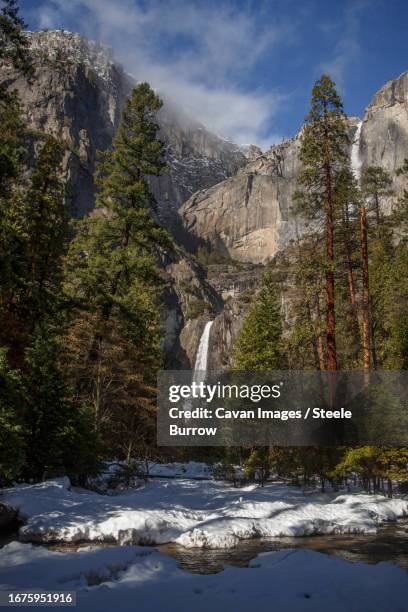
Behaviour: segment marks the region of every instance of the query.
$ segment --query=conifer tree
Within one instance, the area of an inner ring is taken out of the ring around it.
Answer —
[[[363,366],[365,370],[369,370],[372,364],[376,367],[377,359],[374,338],[373,305],[372,295],[373,291],[370,287],[370,258],[369,247],[371,228],[371,218],[374,217],[376,231],[373,237],[371,251],[380,251],[384,256],[383,249],[391,239],[384,222],[384,218],[381,212],[382,200],[392,194],[391,185],[392,181],[388,173],[380,167],[374,166],[364,168],[361,180],[360,223],[361,266],[362,270],[362,295],[363,345]],[[375,262],[381,265],[381,261]]]
[[[361,179],[361,188],[369,216],[373,215],[377,228],[384,223],[384,217],[381,210],[383,201],[393,194],[391,177],[388,172],[381,167],[377,166],[369,166],[364,168]]]
[[[338,173],[334,190],[334,198],[336,214],[338,222],[335,228],[335,241],[338,245],[337,254],[337,283],[336,300],[341,314],[340,321],[341,330],[340,337],[341,344],[348,347],[347,355],[343,355],[343,362],[349,365],[356,365],[360,347],[359,313],[357,279],[359,269],[358,216],[360,197],[360,193],[355,179],[352,172],[348,167]],[[343,293],[347,294],[347,299],[343,299]]]
[[[0,64],[4,62],[10,62],[18,71],[27,76],[32,75],[32,66],[28,50],[29,43],[23,32],[26,26],[24,22],[20,17],[18,3],[14,0],[1,0],[0,9]],[[0,104],[7,102],[12,94],[7,91],[7,83],[0,83]]]
[[[21,411],[21,407],[25,399],[25,395],[19,371],[11,370],[8,364],[7,357],[5,349],[0,349],[0,486],[19,476],[24,466],[26,458],[25,453],[23,421]]]
[[[316,83],[312,91],[311,110],[306,119],[306,124],[303,130],[300,154],[301,168],[298,178],[299,189],[295,197],[298,210],[310,219],[319,220],[324,218],[325,256],[326,329],[327,359],[327,370],[337,370],[335,299],[335,289],[334,270],[335,264],[334,241],[335,210],[334,197],[334,188],[337,175],[347,164],[348,158],[344,147],[348,142],[347,127],[341,99],[337,93],[333,82],[328,75],[323,75]]]
[[[62,265],[62,258],[66,251],[68,236],[67,213],[64,200],[64,187],[60,173],[63,149],[54,138],[48,137],[41,147],[30,178],[15,187],[8,197],[3,198],[3,216],[0,222],[0,259],[1,267],[4,272],[0,289],[0,343],[9,348],[8,358],[15,367],[21,367],[24,360],[25,350],[30,343],[36,326],[44,320],[59,316],[62,297],[61,277]]]
[[[160,310],[159,299],[162,283],[157,264],[160,251],[171,246],[167,233],[159,226],[155,218],[155,201],[150,191],[147,176],[164,172],[163,145],[157,137],[158,127],[154,116],[163,104],[146,82],[135,88],[125,105],[119,129],[110,151],[102,154],[97,170],[98,181],[97,208],[95,214],[81,221],[67,261],[67,291],[76,304],[76,314],[69,332],[69,354],[75,357],[67,365],[68,371],[75,384],[77,397],[93,408],[96,429],[106,433],[106,439],[120,455],[130,457],[134,450],[135,443],[142,440],[141,430],[146,431],[146,414],[150,415],[148,421],[152,424],[152,409],[154,397],[155,375],[160,363]],[[150,427],[149,438],[154,438]],[[123,435],[116,435],[120,429]]]
[[[263,279],[261,288],[250,307],[246,316],[241,330],[237,338],[234,359],[234,365],[235,369],[251,371],[260,370],[274,370],[283,369],[281,308],[280,299],[277,288],[270,274],[266,274]]]
[[[98,466],[98,444],[86,411],[82,410],[71,398],[72,394],[61,373],[59,366],[61,347],[59,340],[48,325],[42,324],[38,329],[32,344],[27,351],[27,363],[23,379],[26,398],[23,406],[24,438],[26,453],[26,463],[25,472],[28,477],[39,479],[66,474],[75,479],[83,479],[87,474],[91,474]]]

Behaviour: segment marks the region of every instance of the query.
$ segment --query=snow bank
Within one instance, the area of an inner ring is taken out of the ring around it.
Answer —
[[[166,481],[161,479],[152,481],[140,488],[111,497],[80,489],[68,490],[66,481],[56,480],[34,485],[22,485],[5,491],[2,500],[20,511],[27,523],[19,530],[22,541],[108,541],[123,544],[150,544],[176,542],[186,547],[227,548],[236,546],[239,540],[256,537],[301,536],[316,534],[375,533],[379,523],[408,515],[408,499],[388,499],[379,495],[351,494],[337,496],[322,494],[304,496],[300,490],[277,482],[260,489],[253,485],[237,488],[219,482],[173,479]]]
[[[228,567],[220,574],[202,575],[192,574],[181,570],[174,559],[165,556],[154,550],[137,547],[87,548],[78,552],[58,553],[28,544],[12,543],[0,550],[0,589],[22,589],[77,590],[77,611],[96,612],[109,612],[113,610],[147,612],[208,612],[247,612],[256,606],[257,612],[328,612],[405,612],[408,598],[408,577],[405,571],[389,562],[375,565],[355,564],[308,550],[287,550],[259,555],[248,568]]]

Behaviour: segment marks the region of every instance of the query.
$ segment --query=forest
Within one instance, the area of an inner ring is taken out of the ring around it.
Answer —
[[[166,254],[182,248],[159,219],[148,178],[167,172],[156,116],[164,103],[147,82],[135,86],[122,111],[120,126],[108,151],[100,151],[94,180],[97,186],[96,209],[78,221],[70,217],[70,195],[62,176],[63,155],[70,145],[60,138],[29,130],[17,93],[1,83],[0,87],[0,472],[2,484],[66,475],[81,485],[100,471],[103,460],[118,459],[137,471],[141,460],[204,460],[218,465],[223,478],[233,479],[233,466],[242,464],[249,479],[261,471],[262,483],[272,474],[296,483],[329,483],[334,487],[357,478],[365,490],[393,495],[395,484],[404,492],[408,481],[408,448],[367,446],[326,448],[290,447],[161,450],[156,444],[156,374],[163,366],[163,275],[161,263]],[[266,266],[261,285],[251,300],[235,345],[233,360],[235,370],[406,370],[408,366],[408,190],[391,210],[387,210],[393,179],[383,167],[369,166],[357,173],[350,162],[350,124],[333,80],[324,74],[313,86],[310,108],[301,134],[300,167],[292,209],[304,231]],[[8,0],[0,13],[0,63],[10,63],[28,78],[34,69],[16,2]],[[397,173],[408,177],[408,158]]]

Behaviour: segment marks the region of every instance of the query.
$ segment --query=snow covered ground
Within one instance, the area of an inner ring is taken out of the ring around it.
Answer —
[[[69,479],[60,479],[33,485],[22,485],[6,490],[0,499],[18,510],[27,523],[20,529],[20,538],[25,541],[109,541],[121,544],[153,544],[176,542],[187,548],[232,548],[241,540],[256,537],[297,536],[340,533],[374,533],[380,522],[408,515],[408,499],[388,499],[379,495],[352,494],[336,495],[318,494],[304,495],[301,490],[277,482],[260,489],[254,485],[237,488],[222,482],[180,479],[152,480],[142,487],[112,496],[102,495],[81,489],[69,489]]]
[[[20,589],[35,588],[47,590],[77,590],[77,610],[89,612],[110,612],[114,610],[148,612],[247,612],[256,608],[257,612],[370,612],[405,612],[408,599],[408,573],[389,562],[376,565],[355,564],[308,550],[287,550],[259,555],[247,568],[227,567],[221,574],[199,575],[185,572],[178,568],[176,561],[150,548],[130,547],[95,548],[91,546],[76,552],[52,552],[42,547],[14,542],[0,550],[0,589]]]
[[[309,550],[285,550],[259,555],[248,568],[228,567],[219,574],[197,575],[180,569],[176,560],[142,544],[176,542],[186,547],[226,548],[235,546],[242,539],[260,536],[297,536],[321,533],[374,532],[382,521],[395,519],[408,514],[408,500],[358,494],[305,494],[300,490],[278,482],[259,489],[254,485],[237,488],[221,482],[180,478],[183,474],[203,474],[202,467],[192,466],[186,470],[182,467],[169,465],[158,469],[170,479],[154,479],[142,487],[110,496],[70,487],[69,479],[57,479],[34,485],[20,485],[4,491],[0,499],[18,509],[27,522],[20,530],[20,538],[27,541],[112,541],[123,545],[104,547],[89,545],[73,551],[56,552],[30,543],[13,542],[0,549],[0,589],[74,590],[78,592],[76,609],[89,612],[128,611],[171,612],[212,611],[234,612],[247,611],[256,606],[257,611],[296,612],[405,612],[408,599],[408,573],[392,563],[366,564],[349,562]]]

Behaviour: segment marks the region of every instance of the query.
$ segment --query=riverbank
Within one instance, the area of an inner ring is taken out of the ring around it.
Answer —
[[[112,610],[148,612],[208,612],[246,612],[256,606],[257,612],[328,612],[405,612],[408,598],[408,572],[390,563],[380,563],[376,565],[354,564],[316,552],[304,550],[287,550],[259,555],[247,568],[228,567],[219,574],[201,575],[186,572],[179,568],[177,561],[153,549],[136,546],[100,548],[90,546],[75,552],[53,552],[43,547],[14,542],[0,550],[1,589],[23,589],[77,590],[77,610],[89,612],[107,612]]]
[[[236,488],[227,483],[214,481],[198,481],[185,479],[155,480],[116,495],[104,495],[78,488],[70,488],[70,481],[66,478],[48,481],[34,485],[20,485],[3,491],[2,500],[19,511],[20,516],[25,522],[19,533],[21,541],[42,542],[58,541],[63,542],[114,542],[122,545],[159,544],[174,542],[186,548],[204,548],[215,549],[232,548],[242,540],[260,537],[307,536],[319,534],[374,533],[383,521],[393,521],[408,515],[408,498],[389,499],[383,496],[358,493],[312,493],[307,495],[301,490],[283,483],[272,483],[262,488],[252,485]]]

